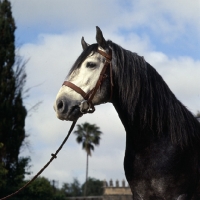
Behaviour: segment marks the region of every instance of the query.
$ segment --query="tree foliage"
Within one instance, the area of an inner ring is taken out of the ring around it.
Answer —
[[[100,135],[103,133],[100,130],[100,128],[94,124],[90,124],[86,122],[80,125],[78,123],[77,128],[77,129],[78,130],[74,131],[74,135],[75,133],[77,137],[76,140],[78,143],[82,143],[82,148],[86,151],[87,155],[91,156],[91,151],[94,150],[94,145],[99,145],[100,139]]]
[[[75,180],[71,183],[64,183],[61,189],[61,190],[65,195],[67,197],[73,197],[84,196],[84,194],[83,192],[85,187],[85,183],[82,184],[82,186],[76,178],[73,179]],[[87,181],[87,191],[86,196],[99,196],[103,195],[103,182],[97,179],[89,177]]]
[[[18,189],[19,184],[21,184],[24,178],[29,160],[29,158],[19,157],[20,149],[26,136],[24,128],[25,124],[25,119],[27,114],[25,106],[23,105],[22,92],[24,84],[26,80],[26,75],[24,69],[24,65],[20,65],[16,62],[15,47],[15,37],[14,33],[16,28],[14,19],[12,16],[11,5],[8,0],[0,0],[0,179],[4,181],[0,181],[0,196],[3,196],[13,192],[14,190]]]
[[[103,182],[97,179],[89,177],[87,181],[87,187],[86,196],[99,196],[103,195]],[[82,186],[82,191],[85,187],[85,182]]]
[[[1,162],[0,165],[0,188],[4,188],[6,184],[6,180],[4,179],[7,173],[7,170],[6,170],[3,162]],[[3,143],[0,143],[0,152],[2,147],[3,147]]]
[[[26,200],[36,200],[34,199],[41,200],[53,200],[54,193],[53,188],[50,183],[49,180],[43,177],[38,177],[35,181],[30,184],[23,192],[18,195],[19,199]]]
[[[78,180],[79,179],[74,178],[73,182],[71,183],[64,183],[61,190],[65,193],[66,197],[71,197],[82,196],[82,191],[81,186]]]

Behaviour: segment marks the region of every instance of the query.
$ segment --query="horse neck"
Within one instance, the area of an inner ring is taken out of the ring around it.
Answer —
[[[155,137],[152,130],[146,128],[142,130],[141,129],[140,125],[145,123],[139,120],[139,116],[137,111],[135,112],[135,116],[133,120],[130,120],[131,118],[128,113],[126,108],[123,108],[119,99],[120,98],[116,98],[117,95],[115,95],[115,97],[113,101],[113,105],[115,108],[124,127],[126,132],[126,147],[127,149],[129,145],[132,149],[139,150],[148,146],[155,138]]]
[[[166,122],[166,118],[165,113],[162,112],[162,116],[158,116],[159,113],[152,107],[151,108],[147,107],[150,105],[146,101],[150,101],[147,97],[149,94],[143,93],[147,91],[140,91],[141,87],[132,95],[126,97],[136,98],[136,101],[132,101],[129,98],[129,102],[133,102],[133,106],[129,107],[129,103],[124,106],[124,95],[120,94],[123,89],[119,91],[120,86],[118,84],[117,76],[115,76],[114,83],[113,99],[112,102],[126,131],[127,144],[128,143],[136,148],[142,148],[147,146],[159,139],[164,139],[170,142],[170,136],[168,133]],[[151,74],[149,74],[149,81],[152,82],[152,88],[150,89],[155,90],[154,97],[157,94],[156,89],[159,87],[167,91],[168,91],[168,95],[175,99],[175,97],[166,84],[162,79],[162,78],[147,62],[148,70],[152,70]],[[166,107],[166,99],[162,97],[158,100],[158,98],[151,97],[151,105],[158,105]],[[155,77],[157,81],[158,81],[160,85],[153,85]],[[152,119],[152,115],[153,116],[159,120],[158,122]],[[164,101],[161,103],[160,99]],[[143,83],[148,85],[149,83]],[[120,87],[126,87],[125,85]],[[142,81],[144,79],[140,78]],[[134,76],[133,79],[134,81]]]

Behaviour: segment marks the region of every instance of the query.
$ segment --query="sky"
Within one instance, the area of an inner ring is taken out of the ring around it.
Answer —
[[[27,83],[24,89],[31,88],[28,97],[23,100],[28,111],[38,102],[42,102],[36,110],[29,112],[26,121],[26,131],[29,136],[26,140],[21,151],[21,156],[30,156],[31,160],[30,165],[32,174],[25,178],[30,178],[40,170],[50,158],[51,154],[55,152],[68,132],[71,122],[64,122],[57,119],[53,109],[53,105],[58,91],[69,70],[82,51],[81,42],[82,35],[89,44],[95,43],[96,26],[100,27],[104,35],[105,39],[109,39],[126,49],[139,54],[158,71],[176,96],[195,115],[200,108],[200,0],[170,0],[166,1],[154,0],[128,0],[124,1],[116,0],[55,0],[28,1],[24,0],[10,0],[17,28],[16,33],[16,42],[17,52],[26,62]],[[87,122],[98,125],[103,133],[101,138],[100,145],[96,147],[89,160],[89,176],[102,180],[108,181],[112,179],[121,181],[125,178],[123,166],[123,162],[125,147],[125,131],[112,104],[98,105],[95,113],[85,115],[77,121],[78,125]],[[64,182],[70,183],[76,177],[82,184],[85,180],[86,154],[82,149],[81,145],[76,142],[76,136],[72,134],[56,159],[42,174],[50,180],[57,180],[60,188]]]

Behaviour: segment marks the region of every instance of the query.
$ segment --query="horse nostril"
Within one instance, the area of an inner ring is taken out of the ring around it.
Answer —
[[[58,100],[57,103],[57,110],[59,113],[63,113],[65,110],[65,106],[66,108],[64,100]]]
[[[63,101],[60,101],[57,105],[58,110],[59,110],[63,109],[64,103],[63,105]]]

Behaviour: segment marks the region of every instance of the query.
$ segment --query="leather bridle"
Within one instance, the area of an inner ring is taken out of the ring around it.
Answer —
[[[63,85],[70,87],[72,89],[81,95],[84,99],[84,101],[82,101],[80,107],[80,111],[84,114],[89,113],[93,113],[95,110],[95,108],[92,102],[93,99],[97,91],[101,86],[102,83],[104,79],[108,77],[107,73],[106,75],[106,71],[109,65],[110,69],[110,83],[111,89],[109,102],[112,98],[113,88],[112,68],[111,62],[112,58],[111,50],[109,54],[108,54],[98,49],[97,52],[103,56],[106,60],[99,77],[96,84],[93,89],[86,93],[79,87],[72,83],[68,81],[64,81]],[[87,108],[86,110],[82,109],[84,106],[84,104],[87,104]]]

